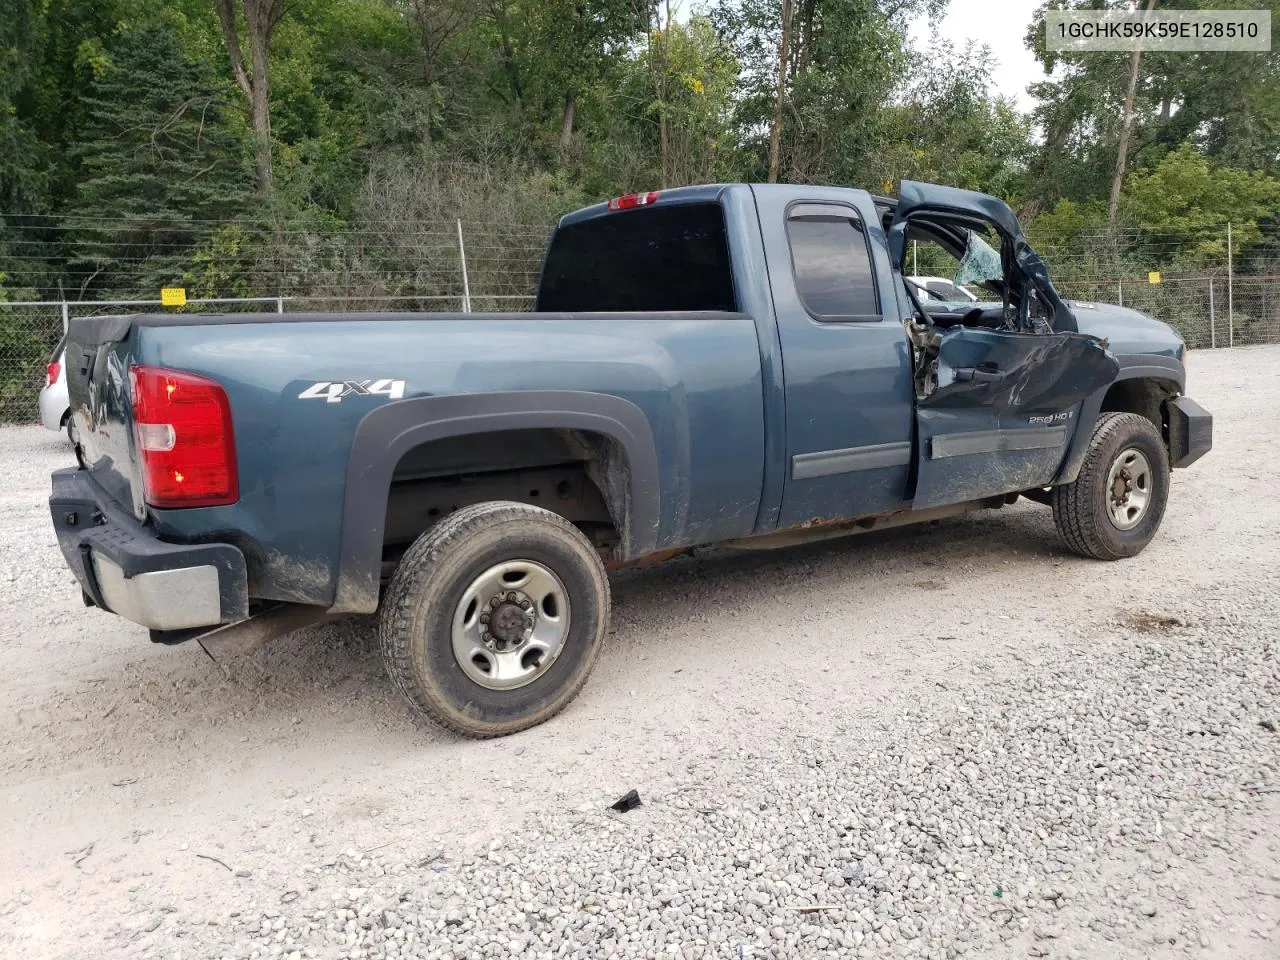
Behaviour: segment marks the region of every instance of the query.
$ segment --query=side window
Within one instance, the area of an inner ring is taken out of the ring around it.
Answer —
[[[942,311],[967,309],[971,303],[1001,304],[1003,298],[1003,270],[1000,252],[1002,239],[992,229],[982,230],[972,225],[940,221],[913,221],[907,237],[904,277],[921,302],[940,303]]]
[[[862,223],[852,209],[831,206],[802,205],[793,209],[788,219],[787,226],[797,290],[806,310],[817,320],[827,322],[881,320],[867,236]]]

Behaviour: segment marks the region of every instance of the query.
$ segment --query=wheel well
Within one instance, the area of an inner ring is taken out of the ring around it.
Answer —
[[[1105,395],[1099,412],[1135,413],[1147,418],[1158,428],[1167,439],[1167,416],[1165,408],[1166,401],[1180,392],[1175,382],[1155,378],[1137,377],[1116,381]]]
[[[530,504],[555,512],[579,527],[606,556],[613,556],[628,532],[629,469],[623,447],[607,435],[583,431],[552,429],[522,429],[468,434],[431,441],[409,449],[398,462],[393,473],[384,522],[383,550],[384,572],[419,535],[447,514],[474,503],[502,500]]]

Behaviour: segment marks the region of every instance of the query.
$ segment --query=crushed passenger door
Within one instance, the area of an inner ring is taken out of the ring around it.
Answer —
[[[912,340],[917,353],[916,450],[917,475],[912,505],[917,509],[991,497],[1046,486],[1058,472],[1076,429],[1092,428],[1078,423],[1084,399],[1115,380],[1119,364],[1101,339],[1077,333],[1074,315],[1050,282],[1043,261],[1027,243],[1012,211],[997,198],[962,190],[904,181],[888,234],[896,269],[903,270],[909,225],[923,226],[937,237],[959,238],[972,229],[993,229],[1000,239],[1003,278],[994,284],[1003,302],[963,315],[931,316],[920,307]],[[957,240],[955,254],[970,268],[970,251]]]
[[[1057,473],[1076,428],[1084,398],[1113,381],[1119,364],[1097,338],[1079,334],[1036,334],[983,330],[957,326],[944,333],[938,352],[937,387],[929,397],[917,401],[917,454],[919,469],[913,505],[919,509],[1029,489],[1047,484]]]

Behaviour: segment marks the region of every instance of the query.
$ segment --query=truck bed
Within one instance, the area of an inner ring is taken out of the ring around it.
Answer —
[[[747,536],[755,526],[760,499],[760,475],[743,475],[733,464],[764,459],[760,345],[753,317],[741,313],[676,312],[668,313],[550,313],[152,314],[74,319],[68,349],[70,396],[90,477],[114,500],[171,542],[228,541],[244,550],[252,596],[328,605],[335,596],[347,467],[358,425],[386,397],[359,393],[385,381],[404,399],[500,392],[582,391],[610,394],[636,406],[651,425],[660,454],[662,488],[678,492],[665,500],[653,537],[655,546]],[[233,418],[240,479],[238,504],[174,511],[145,507],[136,473],[126,370],[139,362],[176,368],[215,380],[226,388]],[[711,439],[692,446],[691,431]]]

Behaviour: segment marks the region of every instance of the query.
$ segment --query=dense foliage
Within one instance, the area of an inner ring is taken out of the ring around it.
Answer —
[[[1058,254],[1055,271],[1087,275],[1216,264],[1228,219],[1248,263],[1269,262],[1280,187],[1280,53],[1144,55],[1120,206],[1114,222],[1106,214],[1130,66],[1127,53],[1058,56],[1044,50],[1040,12],[1026,34],[1046,70],[1033,117],[990,92],[990,52],[908,42],[912,19],[942,12],[947,0],[713,0],[678,17],[664,0],[8,0],[0,26],[0,300],[154,296],[159,285],[178,282],[203,295],[428,295],[457,289],[454,217],[476,225],[474,288],[492,294],[526,293],[546,229],[559,212],[621,192],[698,182],[765,179],[771,134],[777,123],[779,180],[857,185],[892,193],[901,177],[929,179],[997,193],[1018,205],[1036,240]],[[1220,0],[1165,0],[1162,6],[1223,6]],[[1054,0],[1059,4],[1099,6],[1103,0]],[[778,98],[784,17],[787,49]]]

